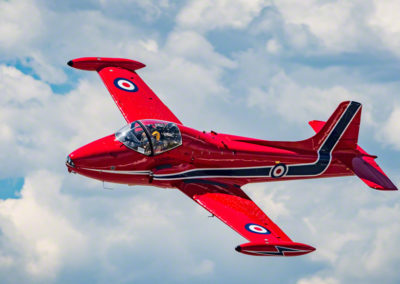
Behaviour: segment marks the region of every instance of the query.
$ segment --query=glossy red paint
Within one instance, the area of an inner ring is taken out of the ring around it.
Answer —
[[[284,257],[293,256],[297,256],[309,253],[315,250],[315,248],[301,243],[289,242],[280,242],[278,243],[267,243],[269,244],[261,243],[248,243],[237,246],[236,249],[239,252],[250,255],[259,256],[286,256]]]
[[[313,247],[292,241],[244,192],[240,187],[248,183],[358,175],[370,187],[382,190],[397,190],[396,186],[392,183],[374,161],[375,156],[371,156],[358,146],[358,134],[361,116],[361,104],[354,102],[342,102],[326,122],[314,121],[309,123],[317,133],[309,139],[294,142],[282,141],[269,141],[212,132],[202,132],[183,125],[134,71],[145,66],[139,62],[123,59],[101,58],[81,58],[70,61],[69,65],[76,68],[98,72],[124,117],[129,124],[116,133],[90,143],[74,151],[68,156],[66,165],[69,171],[103,181],[133,185],[148,185],[178,189],[251,242],[238,247],[237,251],[247,254],[270,256],[292,256],[304,254],[314,251]]]

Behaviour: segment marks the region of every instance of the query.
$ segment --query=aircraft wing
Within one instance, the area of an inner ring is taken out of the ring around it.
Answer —
[[[83,58],[74,59],[68,62],[69,66],[79,69],[93,71],[97,71],[124,117],[128,123],[140,119],[156,119],[169,121],[181,124],[179,120],[145,83],[135,71],[146,66],[139,62],[131,60],[118,58],[87,57]]]
[[[236,250],[242,253],[254,255],[273,256],[294,256],[308,253],[316,250],[312,247],[304,244],[293,242],[246,194],[239,186],[212,180],[186,180],[181,182],[178,186],[180,190],[229,226],[245,238],[251,242],[236,247]]]

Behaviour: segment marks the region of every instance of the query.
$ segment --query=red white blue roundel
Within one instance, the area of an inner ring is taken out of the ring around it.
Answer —
[[[272,168],[271,172],[271,176],[274,178],[279,178],[285,175],[287,171],[287,166],[285,164],[281,163],[279,163]]]
[[[270,234],[271,232],[269,230],[262,226],[255,224],[249,223],[245,225],[245,227],[248,231],[259,234]]]
[[[131,81],[127,79],[123,78],[116,78],[114,81],[114,85],[118,88],[125,91],[130,92],[136,92],[138,91],[138,87]]]

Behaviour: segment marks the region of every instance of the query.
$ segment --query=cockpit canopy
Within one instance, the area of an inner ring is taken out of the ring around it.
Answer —
[[[138,152],[148,156],[160,154],[175,148],[182,144],[182,137],[179,129],[175,123],[157,120],[137,120],[125,126],[115,133],[116,138],[127,147]]]

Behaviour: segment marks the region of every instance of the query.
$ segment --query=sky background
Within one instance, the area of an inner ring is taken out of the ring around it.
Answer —
[[[116,131],[124,125],[125,121],[96,73],[71,69],[65,62],[77,57],[94,56],[130,58],[144,63],[148,66],[138,72],[142,77],[185,125],[195,128],[271,140],[300,140],[313,135],[308,120],[326,120],[341,101],[352,99],[364,103],[359,143],[369,153],[379,155],[378,162],[395,183],[400,186],[400,17],[400,2],[394,0],[316,1],[206,0],[198,1],[138,0],[126,1],[83,0],[79,1],[12,0],[0,2],[0,276],[1,283],[154,283],[255,282],[311,284],[318,283],[400,283],[400,197],[398,192],[380,192],[372,190],[355,177],[247,185],[244,189],[265,212],[295,241],[308,244],[318,248],[314,253],[294,258],[267,258],[246,256],[235,252],[234,247],[246,241],[221,222],[178,191],[154,188],[108,185],[76,175],[68,174],[64,164],[66,156],[76,148]]]

